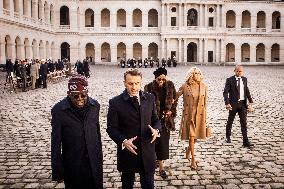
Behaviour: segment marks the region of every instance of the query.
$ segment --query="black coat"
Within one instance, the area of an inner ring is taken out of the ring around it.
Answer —
[[[238,90],[237,81],[235,77],[236,76],[231,76],[233,77],[227,78],[223,94],[224,99],[225,103],[225,105],[229,104],[233,105],[238,103],[238,97],[239,93]],[[247,85],[247,78],[245,77],[241,77],[243,82],[244,88],[245,105],[246,104],[248,99],[250,103],[254,103],[253,102],[249,89]]]
[[[95,184],[96,188],[103,188],[103,170],[102,166],[103,162],[102,149],[101,137],[99,121],[99,114],[100,106],[97,101],[89,97],[88,102],[90,107],[83,122],[73,113],[69,100],[66,98],[61,101],[54,106],[51,111],[52,117],[51,123],[52,127],[51,140],[51,149],[52,171],[52,179],[56,181],[63,179],[78,184],[82,179],[80,173],[82,169],[81,164],[85,164],[84,160],[89,159],[89,163]],[[62,146],[62,154],[61,151],[61,144]]]
[[[48,67],[47,63],[44,63],[40,65],[39,74],[40,75],[44,77],[47,77],[48,71]]]
[[[147,125],[151,125],[153,128],[161,130],[161,126],[156,111],[155,102],[155,98],[152,94],[140,91],[140,114],[135,108],[131,101],[130,97],[126,90],[123,93],[115,97],[109,101],[109,108],[107,118],[107,132],[112,140],[117,144],[117,167],[119,171],[124,172],[138,172],[143,170],[146,172],[154,172],[155,168],[155,162],[156,158],[155,149],[155,142],[151,143],[150,142],[152,139],[152,134]],[[137,136],[138,136],[134,144],[140,144],[141,146],[137,156],[133,154],[126,149],[122,150],[122,144],[125,139],[131,138]],[[140,161],[143,162],[141,167]]]

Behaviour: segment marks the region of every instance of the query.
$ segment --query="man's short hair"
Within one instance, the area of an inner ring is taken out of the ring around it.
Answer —
[[[142,73],[136,68],[129,68],[124,74],[124,80],[126,80],[126,76],[129,74],[133,76],[140,76],[142,79]]]

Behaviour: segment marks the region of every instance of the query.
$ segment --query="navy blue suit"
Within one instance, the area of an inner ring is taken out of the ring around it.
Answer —
[[[155,163],[156,159],[155,146],[155,142],[151,143],[150,142],[152,139],[152,135],[151,131],[147,125],[151,125],[154,129],[159,129],[161,132],[161,126],[156,111],[155,98],[152,94],[140,91],[140,107],[136,109],[132,102],[130,97],[126,90],[123,93],[115,97],[109,101],[109,108],[107,118],[107,132],[112,140],[117,144],[117,167],[119,172],[126,173],[140,173],[141,178],[141,174],[146,177],[150,175],[154,180]],[[135,151],[139,154],[136,156],[126,149],[122,149],[122,144],[125,139],[129,139],[134,137],[137,136],[137,139],[133,143],[139,148]],[[123,188],[129,188],[124,186],[128,185],[130,189],[132,181],[125,185],[125,181],[122,175]],[[144,184],[141,180],[141,185],[143,189]]]

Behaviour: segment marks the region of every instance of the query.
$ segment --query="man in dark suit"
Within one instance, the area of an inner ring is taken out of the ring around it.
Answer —
[[[244,69],[242,66],[238,65],[234,69],[235,75],[229,78],[227,78],[223,94],[226,107],[227,110],[229,110],[229,115],[226,127],[226,141],[227,143],[231,143],[231,132],[232,126],[236,113],[238,113],[240,120],[242,136],[243,136],[243,146],[248,148],[253,146],[254,145],[250,143],[248,139],[247,132],[247,109],[251,109],[253,101],[248,87],[247,84],[247,78],[243,77]]]
[[[100,106],[98,102],[90,97],[88,97],[87,80],[82,76],[73,76],[68,83],[68,96],[55,105],[51,110],[52,118],[51,123],[52,127],[51,140],[51,152],[52,180],[59,182],[65,181],[65,188],[74,189],[82,188],[83,189],[103,189],[103,161],[101,137],[99,121],[99,116]]]
[[[118,171],[122,172],[121,179],[123,189],[129,189],[133,188],[135,177],[135,173],[139,173],[141,186],[144,189],[150,189],[154,188],[154,177],[156,156],[155,149],[155,139],[158,137],[161,130],[159,119],[156,113],[155,98],[152,94],[140,91],[141,86],[142,74],[136,69],[128,69],[124,75],[124,84],[126,89],[119,95],[109,101],[109,108],[107,118],[107,132],[112,140],[117,144],[117,165]]]

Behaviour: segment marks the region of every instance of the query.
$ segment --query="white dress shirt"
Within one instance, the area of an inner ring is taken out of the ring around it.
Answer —
[[[244,85],[241,77],[236,77],[235,75],[235,77],[237,81],[237,86],[241,85],[240,86],[240,99],[238,100],[245,100],[244,91]],[[238,83],[238,79],[240,78],[240,83]]]

